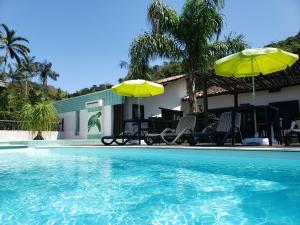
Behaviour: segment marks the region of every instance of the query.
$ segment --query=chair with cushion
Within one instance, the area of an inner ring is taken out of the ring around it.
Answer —
[[[183,117],[179,120],[175,131],[169,128],[164,129],[161,133],[153,133],[147,134],[144,140],[148,145],[151,145],[157,143],[163,142],[169,145],[182,143],[183,140],[187,138],[190,133],[194,131],[196,123],[196,117],[192,115],[188,115]]]
[[[189,136],[188,141],[190,145],[195,145],[198,143],[203,143],[203,139],[209,142],[214,142],[218,145],[224,145],[226,139],[233,135],[239,134],[242,141],[242,137],[240,129],[241,123],[241,113],[235,113],[234,129],[233,130],[232,127],[232,112],[225,112],[220,115],[220,116],[219,120],[216,126],[212,125],[209,126],[200,132],[192,132]]]

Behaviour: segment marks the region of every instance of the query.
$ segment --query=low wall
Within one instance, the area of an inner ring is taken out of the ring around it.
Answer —
[[[0,130],[0,141],[28,141],[33,140],[33,139],[36,135],[37,132],[14,130]],[[42,134],[45,140],[54,140],[61,139],[62,133],[57,131],[50,131],[52,132],[47,131],[43,131]]]

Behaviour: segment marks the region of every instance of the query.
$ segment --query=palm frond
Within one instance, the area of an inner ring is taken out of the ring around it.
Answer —
[[[0,49],[3,49],[6,53],[5,59],[4,60],[6,65],[9,56],[11,59],[15,59],[18,64],[22,63],[21,62],[21,57],[26,58],[28,53],[30,52],[30,49],[26,46],[20,43],[21,42],[29,42],[27,39],[19,36],[16,36],[16,31],[11,29],[6,25],[5,24],[1,24],[0,26],[2,27],[5,34],[2,34],[2,38],[1,39],[3,44],[1,46],[0,44]]]
[[[224,37],[224,40],[215,42],[212,46],[212,53],[214,60],[216,60],[224,57],[238,52],[244,50],[244,49],[249,47],[249,46],[245,40],[244,36],[240,34],[239,35],[232,33],[230,33],[230,34]]]
[[[175,59],[179,59],[182,55],[182,50],[178,48],[177,43],[170,37],[158,34],[150,34],[146,33],[137,37],[133,42],[130,49],[130,59],[131,59],[130,63],[133,74],[145,72],[144,69],[148,67],[149,60],[154,59],[157,57]]]
[[[175,32],[173,31],[177,28],[179,21],[179,19],[176,11],[168,5],[164,4],[162,0],[154,0],[150,5],[148,8],[148,19],[150,22],[152,26],[152,32],[156,34],[173,33]]]
[[[29,43],[29,40],[23,37],[14,37],[12,40],[12,42],[21,41],[23,41]]]
[[[39,62],[35,63],[36,67],[36,74],[39,78],[44,86],[47,86],[47,83],[48,77],[52,79],[53,80],[57,80],[57,79],[59,76],[59,74],[52,70],[52,64],[47,62],[48,61],[45,61],[42,63]]]
[[[21,44],[12,44],[11,47],[15,49],[18,49],[24,53],[30,53],[30,49],[26,46]]]
[[[209,7],[218,9],[219,10],[223,8],[225,3],[225,1],[223,0],[204,0],[205,5],[209,6]]]
[[[187,42],[200,42],[204,43],[211,39],[215,36],[217,40],[223,25],[223,18],[219,11],[222,6],[222,1],[214,0],[187,0],[184,6],[182,14],[180,18],[180,29],[182,33],[183,39]]]
[[[10,33],[10,30],[6,24],[1,24],[0,26],[4,28],[2,29],[4,29],[6,34]]]

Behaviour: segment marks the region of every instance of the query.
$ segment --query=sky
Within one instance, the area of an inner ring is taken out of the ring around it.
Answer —
[[[151,29],[147,18],[147,7],[152,0],[31,0],[0,0],[0,23],[4,23],[16,30],[18,35],[25,37],[30,40],[31,55],[36,57],[39,62],[45,60],[52,62],[54,70],[60,74],[57,82],[50,81],[49,83],[71,93],[82,88],[89,87],[95,84],[108,83],[116,84],[119,78],[125,76],[127,71],[119,67],[120,60],[128,61],[128,52],[133,38]],[[300,32],[300,0],[225,0],[225,8],[221,11],[224,15],[225,23],[222,33],[226,35],[232,32],[245,35],[245,39],[251,47],[262,47],[267,44],[281,40]],[[164,0],[180,13],[185,0]]]

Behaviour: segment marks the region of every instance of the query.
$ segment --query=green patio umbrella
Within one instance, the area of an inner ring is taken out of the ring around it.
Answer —
[[[279,71],[284,70],[288,67],[292,66],[299,58],[299,56],[295,54],[290,53],[277,48],[256,48],[252,49],[246,49],[240,52],[228,56],[223,58],[216,61],[214,69],[216,74],[221,76],[228,77],[235,77],[239,78],[252,77],[253,101],[253,105],[255,105],[255,76],[262,75],[267,75]],[[257,133],[257,128],[255,111],[254,110],[255,136]]]

